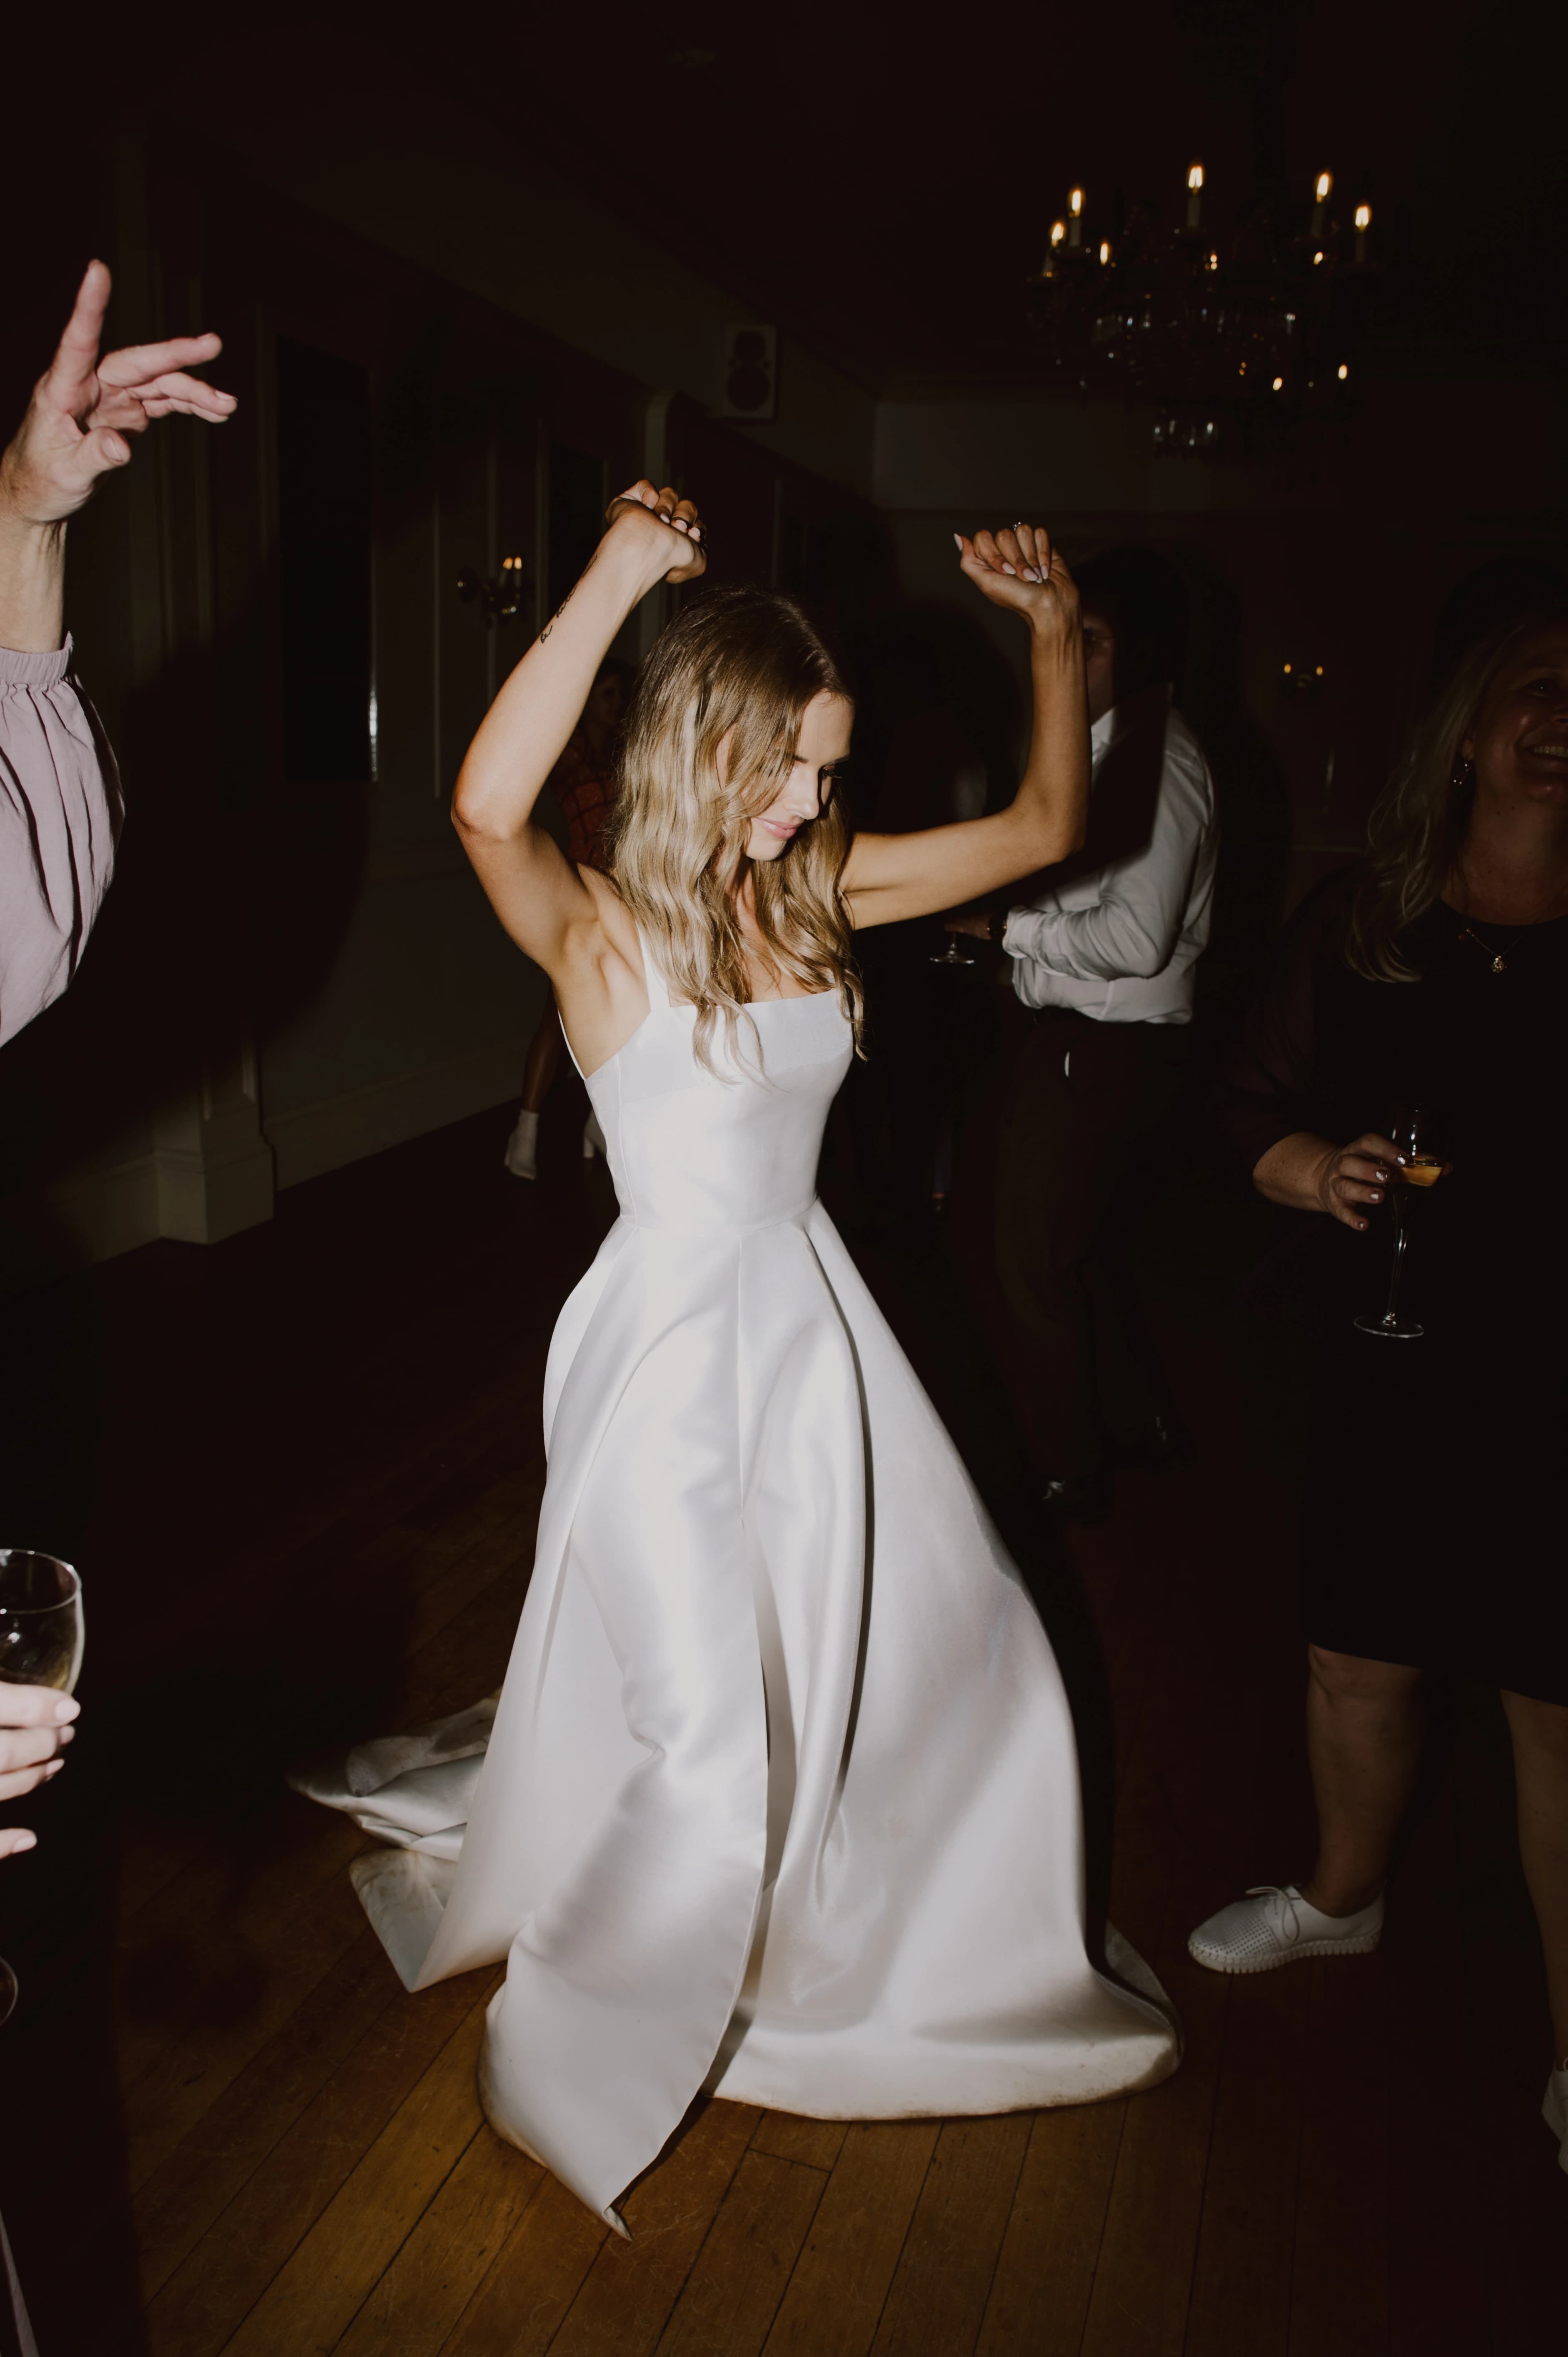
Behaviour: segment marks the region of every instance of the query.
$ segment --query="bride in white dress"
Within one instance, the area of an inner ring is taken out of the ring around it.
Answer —
[[[720,593],[682,611],[649,656],[628,726],[613,880],[571,866],[530,814],[612,640],[646,592],[703,573],[702,527],[692,503],[643,481],[619,500],[585,576],[497,696],[459,775],[455,822],[502,925],[547,974],[607,1145],[621,1216],[559,1318],[544,1384],[549,1471],[532,1582],[499,1702],[299,1777],[299,1786],[398,1845],[358,1862],[360,1896],[410,1987],[506,1958],[480,2068],[486,2115],[621,2232],[616,2200],[659,2155],[699,2091],[824,2118],[975,2114],[1090,2101],[1153,2084],[1176,2066],[1180,2038],[1157,1982],[1112,1933],[1109,1979],[1085,1953],[1082,1834],[1073,1727],[1049,1641],[950,1440],[814,1194],[820,1141],[859,1022],[850,929],[942,910],[1054,863],[1080,841],[1090,760],[1076,591],[1041,529],[960,541],[963,573],[1029,628],[1035,718],[1026,772],[1008,810],[915,835],[848,837],[833,797],[854,712],[831,659],[797,607],[758,590]]]

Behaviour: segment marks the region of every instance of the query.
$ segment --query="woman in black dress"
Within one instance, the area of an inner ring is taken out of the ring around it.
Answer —
[[[1537,614],[1493,635],[1463,664],[1422,729],[1372,820],[1370,856],[1311,896],[1289,927],[1272,987],[1227,1078],[1222,1117],[1269,1200],[1322,1219],[1306,1247],[1322,1341],[1303,1530],[1302,1608],[1309,1651],[1308,1743],[1319,1821],[1319,1857],[1305,1883],[1251,1892],[1194,1932],[1190,1953],[1212,1970],[1255,1973],[1304,1955],[1364,1953],[1378,1943],[1389,1856],[1420,1764],[1424,1673],[1457,1670],[1498,1684],[1513,1738],[1522,1858],[1543,1942],[1556,2050],[1544,2108],[1568,2170],[1568,1571],[1563,1479],[1568,1433],[1568,1259],[1555,1180],[1568,1173],[1568,614]],[[1381,1311],[1389,1270],[1389,1194],[1402,1181],[1390,1108],[1415,1103],[1435,1110],[1447,1168],[1434,1188],[1406,1199],[1412,1235],[1400,1303],[1423,1331],[1402,1340],[1357,1330],[1355,1313]]]

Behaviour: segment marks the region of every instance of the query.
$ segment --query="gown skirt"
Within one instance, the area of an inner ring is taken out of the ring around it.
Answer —
[[[549,1470],[529,1592],[500,1695],[446,1723],[298,1770],[294,1783],[392,1844],[355,1862],[361,1900],[410,1988],[506,1959],[489,2018],[479,2083],[487,2117],[621,2232],[616,2199],[654,2161],[699,2092],[829,2119],[978,2114],[1093,2101],[1155,2083],[1176,2066],[1180,2030],[1154,1975],[1112,1933],[1106,1975],[1086,1955],[1081,1817],[1072,1720],[1048,1639],[950,1439],[814,1194],[822,1132],[851,1050],[837,995],[760,1003],[707,1071],[694,1053],[693,1010],[673,1004],[645,952],[651,1011],[640,1029],[586,1084],[607,1141],[622,1214],[559,1317],[547,1367],[543,1416]]]

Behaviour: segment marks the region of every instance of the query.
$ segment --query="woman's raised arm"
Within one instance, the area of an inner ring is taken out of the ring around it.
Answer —
[[[706,566],[700,522],[692,503],[643,479],[612,503],[606,531],[581,578],[505,682],[468,748],[456,781],[452,819],[489,898],[510,936],[556,981],[570,960],[573,937],[598,928],[598,901],[549,834],[532,822],[536,799],[576,726],[600,665],[629,613],[660,581],[693,581]]]
[[[1083,842],[1090,772],[1089,722],[1077,589],[1044,528],[1020,523],[1012,530],[958,538],[961,568],[990,601],[1017,613],[1029,629],[1033,716],[1028,760],[1014,801],[1005,810],[980,819],[903,835],[856,834],[842,886],[857,927],[890,922],[956,907],[1065,858]]]

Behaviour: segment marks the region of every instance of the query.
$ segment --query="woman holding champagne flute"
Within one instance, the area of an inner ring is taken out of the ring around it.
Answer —
[[[1227,1079],[1223,1118],[1262,1194],[1321,1221],[1314,1291],[1323,1332],[1303,1524],[1302,1609],[1309,1650],[1307,1739],[1320,1826],[1317,1859],[1302,1884],[1261,1887],[1201,1925],[1188,1943],[1196,1960],[1219,1972],[1255,1973],[1302,1956],[1362,1953],[1378,1944],[1391,1846],[1413,1790],[1423,1745],[1423,1680],[1434,1670],[1479,1676],[1500,1688],[1513,1741],[1521,1855],[1544,1948],[1555,2055],[1543,2108],[1568,2170],[1568,1580],[1564,1577],[1562,1461],[1568,1415],[1568,1266],[1552,1182],[1568,1154],[1568,610],[1517,619],[1472,651],[1420,728],[1373,817],[1369,857],[1308,899],[1289,927],[1273,983]]]

